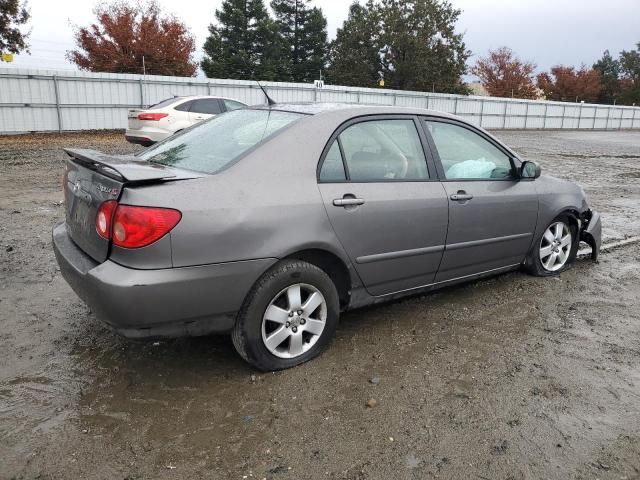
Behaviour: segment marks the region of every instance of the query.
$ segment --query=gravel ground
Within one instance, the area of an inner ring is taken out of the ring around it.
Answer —
[[[298,368],[273,374],[258,374],[241,361],[225,336],[183,339],[156,344],[124,341],[101,325],[60,277],[50,246],[50,227],[63,216],[60,187],[63,145],[122,153],[136,150],[117,133],[0,137],[0,478],[5,479],[224,479],[390,479],[461,478],[484,479],[639,479],[640,471],[640,247],[637,243],[603,255],[599,264],[583,261],[557,279],[542,279],[514,273],[344,315],[335,340],[323,356]],[[579,181],[603,217],[606,239],[618,239],[640,234],[640,132],[498,132],[499,137],[552,174]]]

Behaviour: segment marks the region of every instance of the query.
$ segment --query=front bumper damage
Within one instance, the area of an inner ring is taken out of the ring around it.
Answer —
[[[588,244],[592,250],[591,257],[593,261],[597,261],[601,246],[601,232],[602,230],[600,214],[592,209],[588,209],[580,215],[580,240]]]

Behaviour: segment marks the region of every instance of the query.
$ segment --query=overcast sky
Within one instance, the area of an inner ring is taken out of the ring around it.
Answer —
[[[640,0],[451,0],[454,6],[463,11],[458,24],[458,31],[463,33],[467,46],[474,54],[469,64],[474,63],[474,57],[486,55],[488,50],[505,45],[510,46],[520,57],[537,63],[539,71],[557,64],[578,65],[584,63],[591,65],[607,48],[616,55],[620,50],[633,48],[640,40]],[[49,69],[74,69],[65,59],[65,52],[73,47],[72,25],[89,25],[94,19],[91,0],[64,0],[60,2],[49,0],[29,0],[31,15],[31,55],[16,56],[13,66]],[[201,48],[208,33],[206,28],[214,19],[214,12],[223,0],[158,0],[164,10],[175,14],[189,26],[196,38],[198,59],[202,54]],[[347,15],[350,0],[314,0],[313,4],[322,8],[328,20],[329,35],[332,39]]]

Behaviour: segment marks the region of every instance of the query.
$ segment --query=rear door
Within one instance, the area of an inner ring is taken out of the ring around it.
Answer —
[[[434,118],[423,120],[428,138],[433,150],[437,168],[448,198],[449,206],[449,224],[445,252],[436,278],[438,282],[519,264],[529,249],[536,226],[538,211],[538,199],[534,182],[519,179],[516,162],[508,152],[480,131],[464,123]]]
[[[190,121],[194,124],[212,117],[223,112],[224,111],[224,107],[220,100],[216,98],[201,98],[193,101],[189,114]]]
[[[368,292],[373,295],[382,295],[416,288],[433,282],[444,248],[448,217],[448,202],[443,188],[436,178],[434,165],[425,153],[418,119],[410,116],[374,116],[355,120],[341,127],[327,146],[319,170],[319,188],[332,225],[341,243],[354,265]]]

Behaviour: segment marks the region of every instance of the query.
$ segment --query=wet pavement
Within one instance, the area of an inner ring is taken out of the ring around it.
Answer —
[[[126,152],[136,148],[123,142],[121,133],[0,137],[0,479],[189,479],[390,479],[466,478],[489,479],[640,479],[640,244],[630,245],[603,255],[598,265],[584,260],[558,278],[542,279],[514,273],[343,315],[336,339],[321,357],[300,367],[279,373],[259,374],[240,360],[227,337],[204,337],[156,343],[124,341],[101,325],[61,279],[50,246],[50,226],[63,216],[60,188],[63,145]],[[579,181],[603,217],[606,240],[640,235],[640,132],[498,132],[499,137],[525,157],[540,162],[544,171]]]

